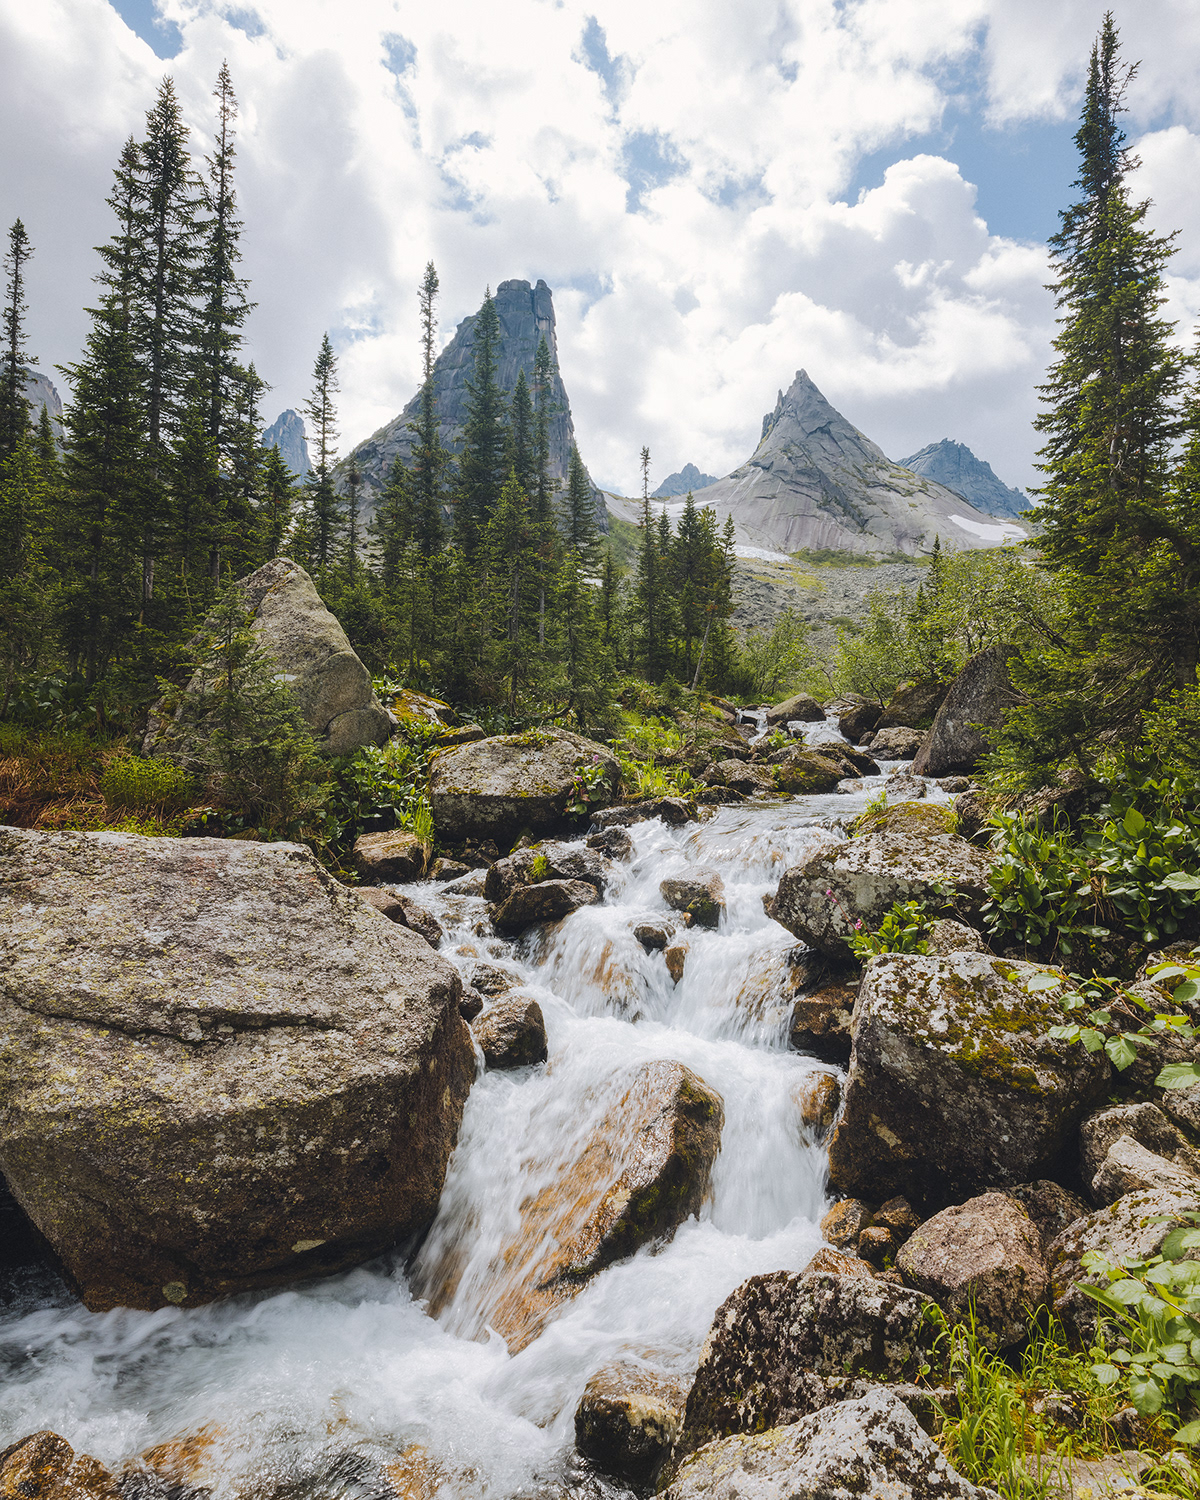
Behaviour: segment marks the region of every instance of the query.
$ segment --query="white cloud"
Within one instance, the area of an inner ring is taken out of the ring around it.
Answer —
[[[595,473],[634,485],[637,449],[649,442],[661,475],[689,460],[720,474],[747,457],[777,390],[802,365],[846,415],[895,456],[946,435],[967,442],[1010,483],[1028,483],[1035,440],[1029,426],[1053,322],[1042,248],[998,237],[977,215],[973,189],[952,161],[925,153],[897,163],[859,202],[844,201],[861,155],[932,130],[974,67],[985,81],[976,103],[998,121],[1070,117],[1102,4],[1080,0],[734,0],[508,0],[433,7],[415,0],[163,0],[185,41],[178,59],[164,66],[102,0],[0,0],[1,214],[24,217],[38,251],[30,284],[32,342],[45,367],[74,357],[82,340],[96,245],[109,233],[103,200],[122,139],[139,131],[162,71],[170,69],[197,130],[208,127],[211,81],[227,56],[242,105],[239,185],[256,309],[248,328],[259,372],[274,384],[267,415],[304,399],[320,334],[328,327],[341,351],[343,445],[349,446],[396,412],[416,387],[416,284],[430,256],[442,274],[444,334],[500,279],[543,276],[556,291],[562,362],[584,454]],[[1188,231],[1172,285],[1173,305],[1191,316],[1200,302],[1200,223],[1188,192],[1200,149],[1191,84],[1200,50],[1200,26],[1192,0],[1143,0],[1125,27],[1129,55],[1147,59],[1133,95],[1148,188]]]

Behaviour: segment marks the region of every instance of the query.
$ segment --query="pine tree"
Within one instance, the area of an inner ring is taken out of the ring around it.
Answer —
[[[343,568],[347,583],[353,583],[359,573],[361,541],[359,516],[362,475],[355,458],[351,455],[346,475],[345,519],[343,553]]]
[[[0,460],[0,616],[4,627],[0,634],[0,718],[6,713],[14,686],[22,675],[36,671],[50,640],[56,601],[56,579],[46,557],[50,536],[51,475],[47,471],[37,436],[27,425],[11,454]]]
[[[434,264],[431,260],[427,265],[419,294],[422,360],[422,381],[417,421],[409,426],[415,438],[412,449],[413,485],[413,530],[424,556],[428,557],[440,548],[444,539],[444,529],[442,517],[443,487],[449,457],[442,445],[436,410],[435,368],[436,304],[439,282]]]
[[[656,681],[666,666],[666,643],[663,637],[662,620],[663,593],[659,547],[659,530],[654,518],[649,493],[650,450],[643,446],[640,457],[642,476],[642,508],[640,526],[641,535],[638,574],[635,593],[635,615],[637,626],[639,655],[647,675]]]
[[[467,381],[467,413],[463,431],[463,446],[459,459],[455,514],[455,542],[472,559],[478,553],[485,529],[496,508],[507,475],[504,465],[506,445],[505,400],[497,376],[498,347],[501,330],[499,319],[489,290],[475,319],[473,333],[474,366],[473,379]]]
[[[0,371],[0,462],[13,455],[22,440],[30,421],[30,406],[25,394],[25,367],[34,362],[25,345],[24,317],[28,310],[24,292],[25,267],[33,252],[23,223],[19,217],[10,228],[7,251],[3,263],[6,279],[3,318],[3,365]]]
[[[260,496],[255,537],[255,566],[278,557],[291,522],[296,496],[296,476],[288,469],[276,447],[265,449],[260,481]]]
[[[507,458],[510,469],[527,498],[533,492],[537,481],[536,464],[536,421],[533,404],[525,372],[522,367],[518,372],[512,399]]]
[[[192,385],[192,398],[181,414],[175,439],[169,451],[168,482],[173,504],[173,547],[179,559],[181,584],[195,611],[203,612],[208,602],[207,592],[201,586],[207,577],[210,553],[218,546],[221,518],[215,506],[218,494],[218,457],[216,445],[207,428],[208,392],[198,378]],[[192,594],[193,582],[201,585],[199,593]]]
[[[509,713],[515,712],[519,692],[530,679],[534,668],[534,611],[530,603],[534,583],[536,550],[527,497],[514,471],[510,472],[485,533],[485,544],[490,556],[488,574],[495,596],[492,614],[497,644],[494,657],[501,676],[507,681]]]
[[[314,387],[303,409],[311,424],[312,439],[316,446],[316,456],[305,486],[310,514],[312,564],[321,574],[325,573],[335,560],[342,527],[343,504],[335,489],[332,474],[337,441],[335,397],[338,391],[337,360],[326,332],[314,368]]]
[[[260,512],[264,499],[264,484],[268,451],[261,442],[263,424],[260,404],[263,393],[269,389],[252,362],[245,368],[233,366],[229,404],[219,438],[214,438],[222,470],[221,483],[217,497],[220,523],[216,546],[209,554],[209,577],[216,584],[225,566],[237,579],[267,560],[260,557],[261,531]]]
[[[572,445],[568,471],[568,478],[563,519],[566,546],[576,556],[585,573],[590,575],[597,566],[599,549],[597,524],[590,482],[576,446]]]
[[[401,457],[397,453],[368,530],[378,552],[380,581],[387,592],[399,582],[401,566],[408,546],[413,539],[413,483]]]
[[[558,539],[554,516],[554,495],[558,484],[550,474],[550,425],[555,409],[552,399],[553,363],[548,343],[544,334],[539,339],[534,362],[534,416],[532,458],[533,472],[529,489],[531,520],[538,553],[537,569],[539,594],[538,609],[538,647],[544,647],[546,636],[546,609],[548,580],[555,568]]]

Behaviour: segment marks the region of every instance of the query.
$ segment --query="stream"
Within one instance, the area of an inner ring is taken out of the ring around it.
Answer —
[[[225,1500],[252,1491],[296,1496],[425,1496],[444,1483],[454,1496],[552,1496],[582,1482],[573,1448],[575,1407],[591,1374],[619,1358],[685,1376],[693,1370],[717,1305],[751,1274],[803,1267],[821,1244],[818,1224],[827,1202],[825,1150],[801,1126],[796,1096],[806,1080],[833,1067],[788,1050],[787,954],[796,939],[764,915],[762,899],[807,850],[836,838],[883,782],[872,777],[861,792],[721,808],[706,822],[669,830],[656,820],[629,829],[635,848],[600,905],[581,908],[548,934],[528,933],[514,944],[491,936],[484,900],[429,883],[407,888],[446,928],[441,950],[469,978],[477,961],[507,968],[543,1008],[549,1041],[548,1066],[481,1074],[470,1093],[435,1224],[411,1264],[396,1255],[332,1278],[189,1310],[89,1312],[46,1272],[29,1273],[0,1310],[0,1447],[44,1427],[117,1469],[147,1448],[200,1433],[178,1454],[177,1478]],[[726,1118],[709,1201],[670,1240],[600,1272],[515,1356],[486,1325],[497,1291],[497,1250],[514,1227],[519,1203],[555,1176],[614,1098],[630,1067],[658,1058],[682,1061],[723,1097]],[[727,914],[717,931],[690,930],[684,976],[673,985],[662,954],[644,952],[632,928],[667,915],[658,882],[698,864],[715,868],[725,881]],[[589,1475],[590,1494],[609,1487]]]

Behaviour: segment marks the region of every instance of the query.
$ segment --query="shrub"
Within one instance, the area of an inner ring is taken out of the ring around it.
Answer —
[[[928,943],[924,941],[930,919],[923,902],[915,900],[903,903],[896,902],[884,917],[878,929],[872,932],[859,930],[851,934],[847,941],[851,949],[860,960],[882,953],[925,954],[929,952]]]
[[[192,777],[175,765],[160,759],[149,759],[122,752],[108,761],[100,775],[100,791],[110,808],[176,810],[186,807],[192,799],[195,789]]]

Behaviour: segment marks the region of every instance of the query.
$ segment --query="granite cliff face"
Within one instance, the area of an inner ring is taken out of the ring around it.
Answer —
[[[283,461],[298,480],[303,480],[310,470],[310,463],[304,421],[294,409],[287,409],[262,434],[263,446],[278,448]]]
[[[1011,518],[1017,517],[1030,506],[1030,500],[1022,491],[1003,485],[988,463],[977,458],[967,446],[948,439],[927,445],[914,455],[899,461],[902,466],[922,477],[933,480],[965,498],[975,509],[996,517]]]
[[[30,406],[30,418],[35,425],[40,421],[40,410],[44,405],[49,411],[52,429],[57,440],[61,443],[63,438],[63,409],[61,399],[52,381],[40,371],[26,368],[23,372],[25,379],[24,395]]]
[[[554,369],[550,398],[554,412],[550,428],[550,465],[552,474],[565,483],[572,444],[576,442],[569,401],[559,370],[552,291],[542,279],[533,287],[525,280],[508,280],[498,285],[493,298],[501,326],[497,372],[498,384],[510,397],[522,368],[532,393],[535,354],[541,337],[546,336]],[[461,321],[454,336],[435,362],[434,379],[441,438],[444,445],[454,456],[460,452],[469,396],[467,383],[473,376],[475,314]],[[397,453],[407,462],[412,453],[413,435],[408,426],[417,419],[419,393],[410,400],[399,415],[358,446],[337,468],[341,477],[353,456],[362,475],[362,504],[372,510]],[[599,523],[606,529],[607,524],[602,493],[593,486]]]
[[[653,493],[651,498],[671,498],[685,496],[689,491],[693,492],[717,482],[717,477],[701,473],[694,464],[688,463],[679,471],[668,476]]]
[[[720,521],[732,514],[741,544],[782,552],[803,549],[830,549],[873,555],[926,553],[938,536],[944,548],[961,549],[993,545],[1025,535],[1024,527],[1010,520],[1000,525],[948,488],[896,464],[831,406],[803,369],[785,395],[781,392],[775,409],[764,417],[762,438],[752,458],[733,473],[696,493],[697,504],[714,508]]]

